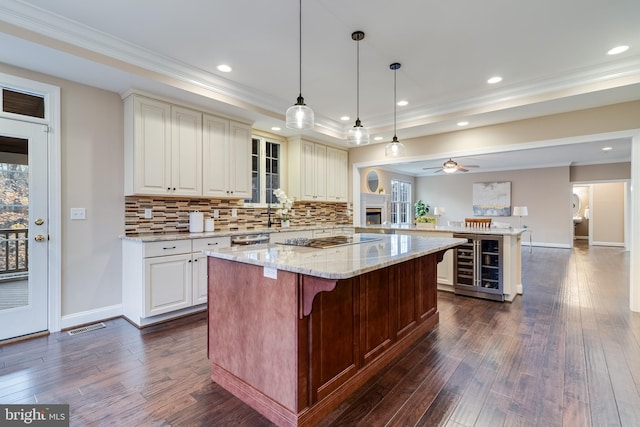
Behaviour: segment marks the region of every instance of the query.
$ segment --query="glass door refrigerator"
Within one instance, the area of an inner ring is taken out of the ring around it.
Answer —
[[[454,290],[456,294],[500,301],[504,301],[503,285],[502,250],[502,236],[463,233],[454,235],[454,237],[467,239],[467,243],[455,247],[454,266]]]

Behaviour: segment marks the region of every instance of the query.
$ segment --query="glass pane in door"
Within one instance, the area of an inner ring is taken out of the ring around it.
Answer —
[[[1,190],[0,195],[0,310],[7,310],[28,305],[29,301],[28,262],[28,225],[29,189],[28,141],[23,139],[0,136],[0,186]]]

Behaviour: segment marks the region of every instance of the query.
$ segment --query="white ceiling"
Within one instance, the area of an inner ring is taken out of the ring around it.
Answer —
[[[317,126],[306,135],[341,146],[346,132],[354,123],[356,112],[356,45],[350,33],[362,29],[367,35],[360,45],[360,118],[374,135],[390,141],[393,131],[393,74],[388,64],[399,61],[402,65],[397,75],[398,98],[410,103],[398,108],[397,133],[400,139],[457,130],[457,121],[466,120],[472,127],[640,99],[640,0],[542,0],[526,2],[500,0],[439,2],[424,0],[304,0],[302,8],[302,92],[307,104],[315,111]],[[133,87],[253,121],[256,129],[267,130],[279,125],[283,130],[275,133],[291,137],[283,122],[284,113],[298,96],[298,2],[294,0],[183,0],[112,0],[103,2],[80,0],[4,0],[0,5],[0,61],[121,93]],[[493,158],[478,155],[472,159],[454,159],[463,164],[481,164],[483,171],[509,163],[522,167],[549,162],[601,163],[602,158],[599,150],[540,151],[503,153]],[[625,160],[622,149],[628,154],[630,141],[618,141],[619,152],[608,157]],[[612,57],[605,53],[611,48],[622,44],[631,46],[627,52]],[[443,163],[433,158],[429,163],[411,166],[416,174],[424,167]],[[487,85],[486,80],[497,74],[505,79],[497,85]],[[234,69],[225,75],[215,68],[224,62]],[[339,120],[344,114],[352,117],[347,123]]]

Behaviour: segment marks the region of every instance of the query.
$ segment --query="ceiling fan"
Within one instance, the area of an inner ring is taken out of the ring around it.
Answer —
[[[476,165],[460,165],[454,161],[450,157],[450,159],[443,163],[442,167],[431,167],[423,168],[423,170],[438,169],[434,173],[442,172],[449,173],[454,173],[458,171],[464,172],[468,172],[468,168],[476,168],[480,166]]]

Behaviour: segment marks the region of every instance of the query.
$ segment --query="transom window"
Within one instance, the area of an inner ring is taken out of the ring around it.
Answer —
[[[26,93],[6,88],[2,88],[2,111],[15,114],[32,117],[41,118],[45,118],[45,101],[43,96]]]
[[[391,180],[391,224],[410,224],[412,221],[411,196],[411,183],[397,180]]]

